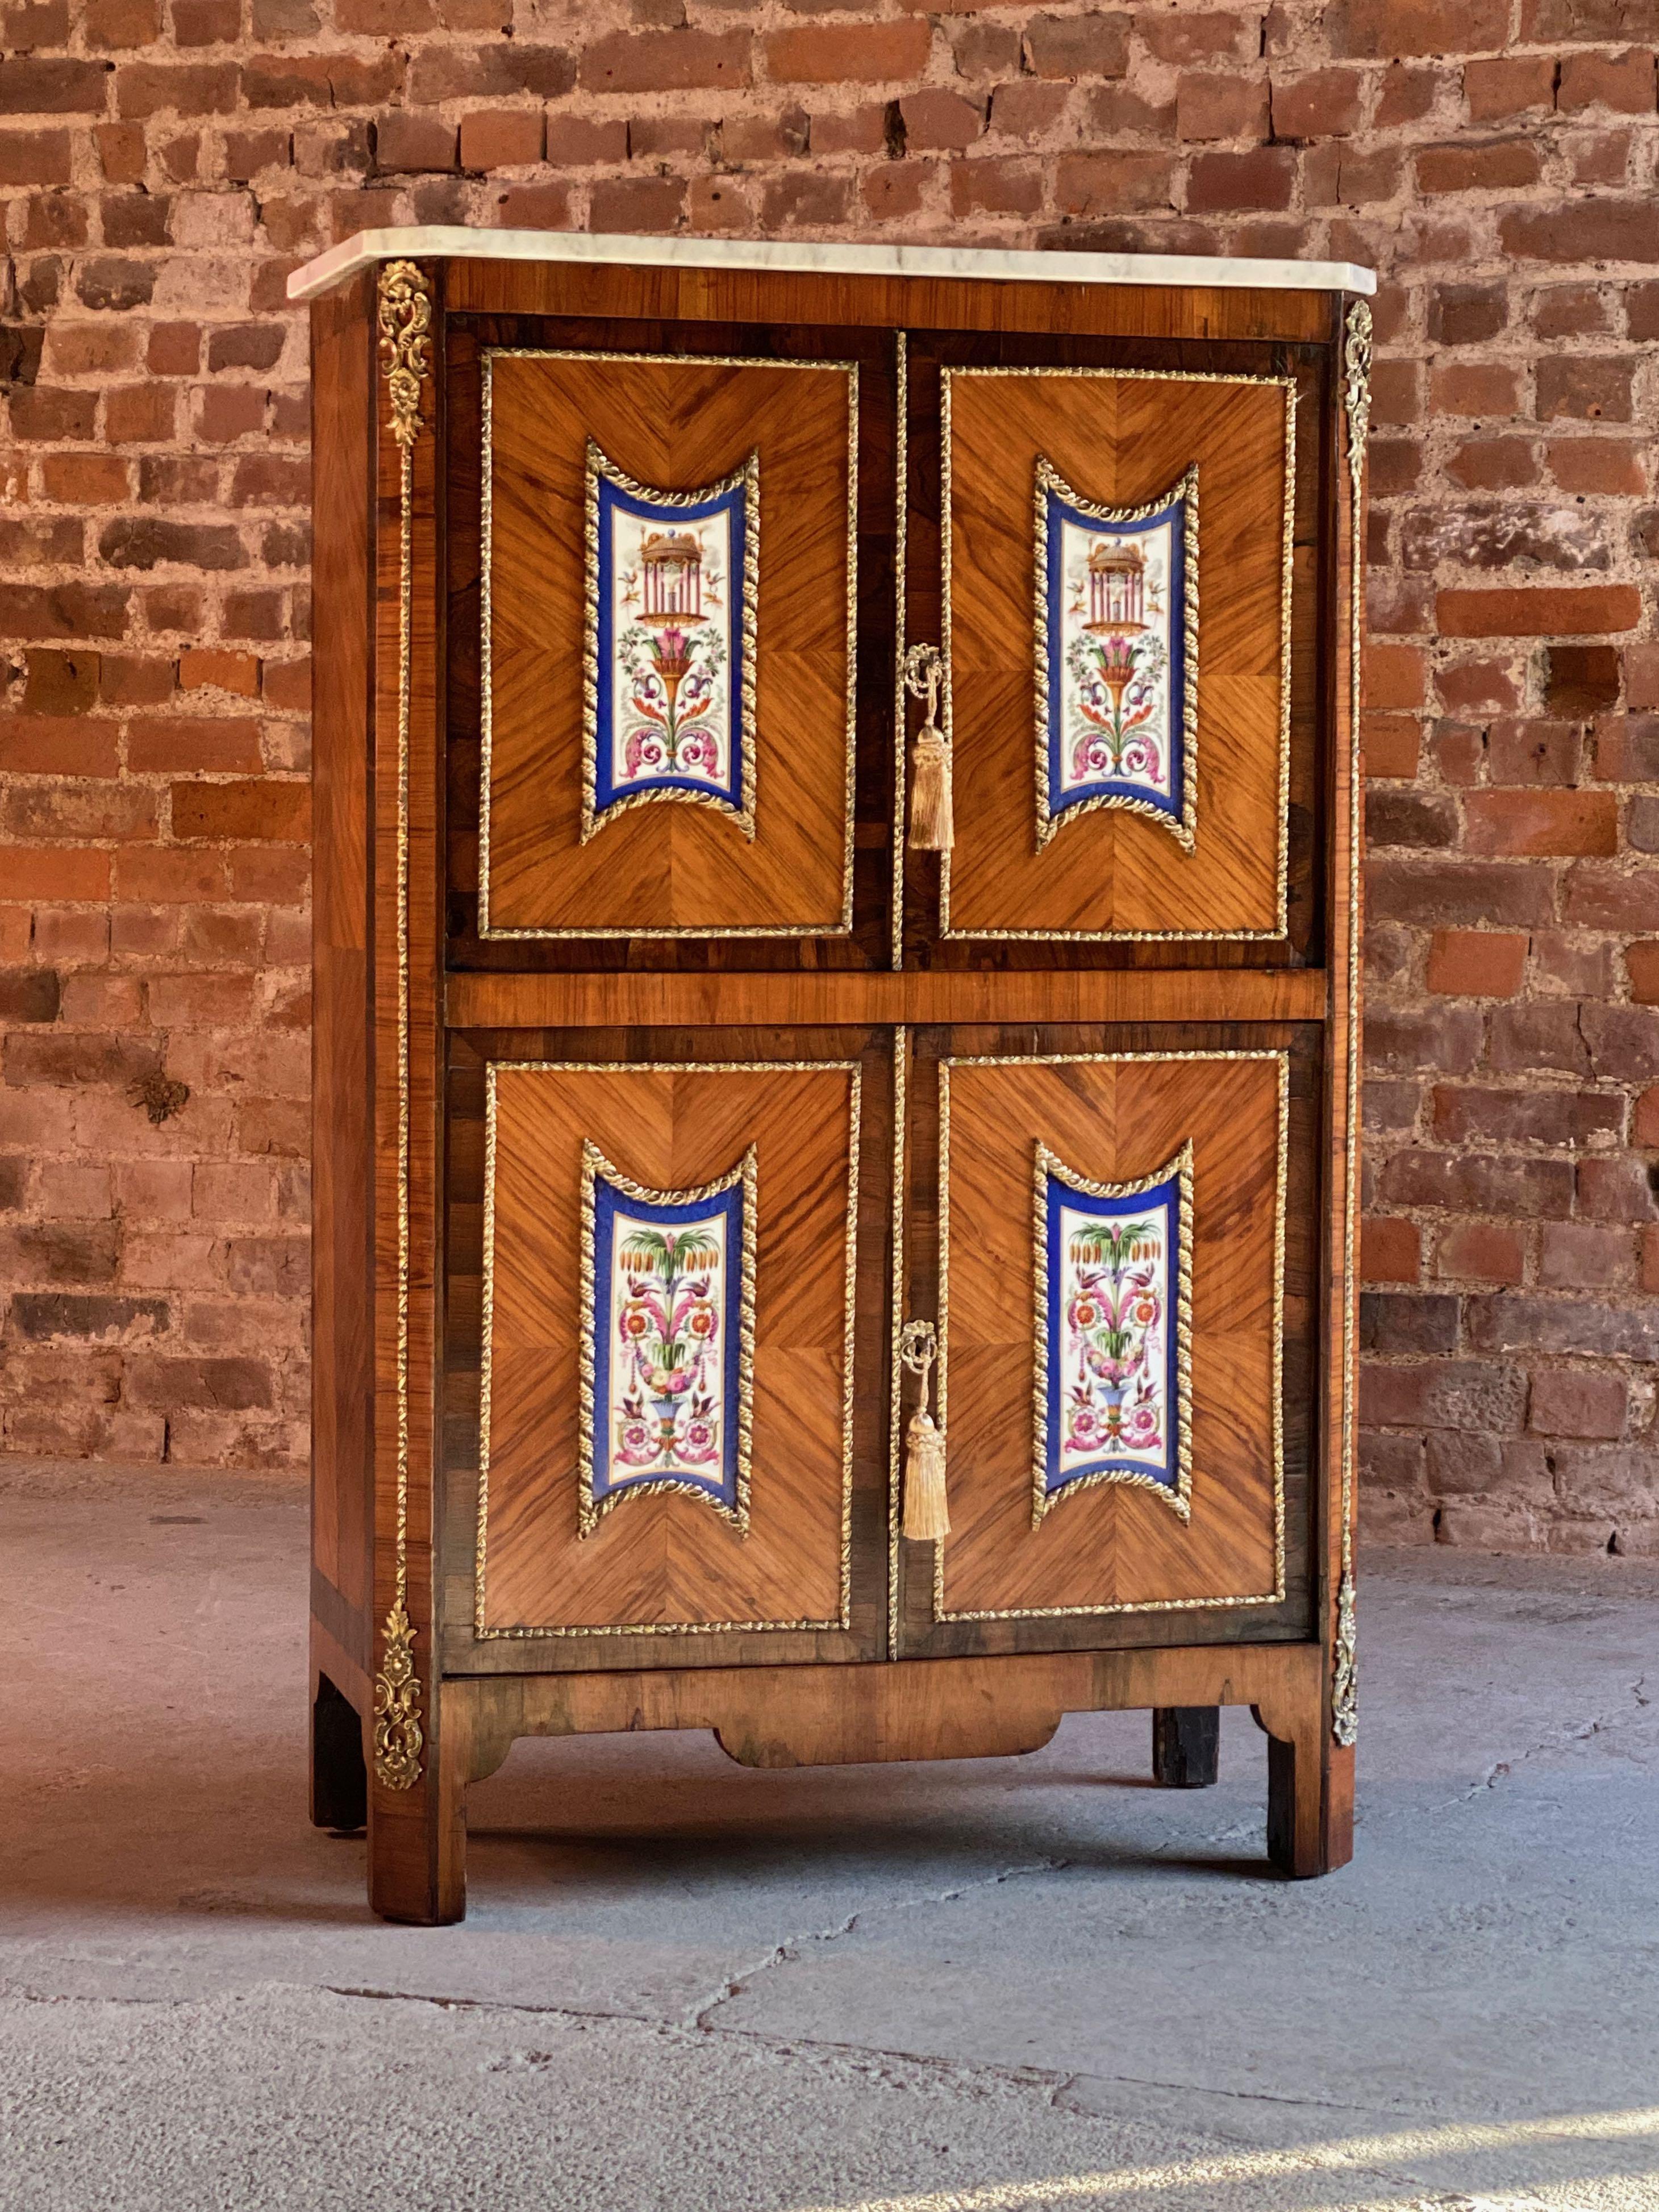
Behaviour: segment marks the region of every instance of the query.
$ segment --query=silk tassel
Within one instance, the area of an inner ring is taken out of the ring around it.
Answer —
[[[914,1412],[908,1425],[902,1532],[907,1539],[925,1541],[939,1540],[951,1533],[945,1486],[945,1438],[925,1406]]]
[[[912,749],[909,847],[916,850],[949,851],[953,844],[953,819],[950,743],[935,729],[927,726],[918,736]]]

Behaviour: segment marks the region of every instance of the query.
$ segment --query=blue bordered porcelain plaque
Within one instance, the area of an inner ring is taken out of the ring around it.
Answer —
[[[720,483],[684,492],[652,489],[625,475],[589,440],[586,449],[586,641],[582,834],[584,842],[617,813],[651,800],[709,805],[733,818],[752,840],[755,803],[755,720],[759,473],[758,452]]]
[[[1192,465],[1164,496],[1141,506],[1116,507],[1090,502],[1075,491],[1043,456],[1037,457],[1035,489],[1037,848],[1069,821],[1095,808],[1124,808],[1159,822],[1190,852],[1195,837],[1198,645],[1198,469]]]
[[[752,1146],[729,1175],[693,1191],[653,1191],[629,1179],[590,1142],[584,1146],[582,1186],[580,1528],[586,1535],[616,1503],[634,1492],[666,1491],[708,1501],[741,1531],[747,1529],[753,1364],[756,1154]]]
[[[1038,1141],[1035,1172],[1036,1311],[1034,1522],[1072,1492],[1101,1482],[1125,1483],[1152,1489],[1185,1521],[1190,1511],[1190,1304],[1192,1170],[1190,1146],[1144,1181],[1120,1183],[1094,1182],[1074,1172]]]

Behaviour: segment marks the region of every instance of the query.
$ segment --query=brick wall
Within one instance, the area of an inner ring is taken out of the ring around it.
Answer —
[[[0,169],[9,258],[0,344],[9,430],[0,458],[0,1269],[9,1287],[0,1405],[9,1451],[297,1465],[306,1445],[307,408],[304,325],[282,289],[294,264],[361,227],[410,221],[1333,256],[1378,264],[1369,749],[1372,843],[1365,1500],[1374,1526],[1425,1540],[1659,1548],[1650,1443],[1659,1244],[1659,641],[1648,592],[1659,545],[1650,459],[1659,319],[1656,0],[1294,0],[1279,4],[845,9],[786,0],[12,0],[0,6]]]

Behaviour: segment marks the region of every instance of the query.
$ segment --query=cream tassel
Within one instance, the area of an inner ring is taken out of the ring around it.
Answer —
[[[951,749],[939,732],[925,727],[913,746],[911,763],[911,799],[908,843],[913,849],[949,852],[953,843]]]
[[[907,1539],[926,1541],[936,1540],[951,1534],[945,1486],[945,1439],[929,1413],[921,1407],[912,1416],[908,1426],[902,1532]]]
[[[912,695],[926,701],[924,723],[912,747],[908,844],[912,849],[947,852],[954,844],[951,744],[938,725],[938,708],[945,665],[938,647],[919,644],[906,656],[905,683]]]
[[[945,1483],[945,1435],[928,1410],[929,1376],[937,1356],[937,1336],[932,1322],[915,1322],[906,1324],[900,1339],[902,1364],[921,1377],[921,1400],[907,1425],[902,1528],[907,1540],[936,1542],[951,1533]]]

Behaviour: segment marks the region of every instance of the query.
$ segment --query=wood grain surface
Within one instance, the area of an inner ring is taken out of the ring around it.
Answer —
[[[1276,384],[1141,380],[1105,374],[983,375],[963,370],[951,374],[951,606],[956,833],[948,875],[951,931],[1276,931],[1280,838],[1281,705],[1289,675],[1281,652],[1286,451],[1285,391]],[[1186,854],[1164,827],[1123,810],[1088,812],[1061,826],[1042,852],[1036,850],[1033,483],[1037,456],[1043,454],[1085,500],[1125,507],[1163,497],[1191,464],[1199,465],[1198,793],[1195,850]]]
[[[1315,290],[1171,285],[1089,285],[961,279],[521,263],[467,258],[447,263],[450,303],[454,312],[600,317],[646,317],[695,323],[785,319],[877,327],[1162,337],[1220,343],[1237,339],[1304,342],[1328,336],[1331,295]]]
[[[853,1073],[834,1065],[797,1069],[500,1068],[497,1083],[490,1438],[483,1628],[487,1632],[524,1629],[836,1625],[841,1622],[848,1360],[847,1266],[854,1128]],[[744,1535],[696,1498],[644,1492],[622,1500],[585,1539],[577,1528],[580,1174],[583,1139],[592,1140],[619,1171],[654,1190],[691,1189],[726,1174],[755,1146],[758,1196],[750,1527]]]
[[[1048,970],[985,973],[946,969],[871,975],[684,975],[643,972],[595,975],[452,974],[447,981],[447,1018],[455,1029],[615,1024],[882,1022],[898,1023],[1283,1020],[1320,1018],[1326,1010],[1328,978],[1319,970],[1200,969],[1187,970]]]
[[[489,846],[491,929],[803,929],[830,933],[842,927],[848,798],[848,623],[851,377],[831,368],[769,363],[736,367],[690,358],[601,360],[495,357],[491,590],[493,750]],[[707,806],[661,803],[619,813],[580,842],[586,445],[591,436],[614,465],[653,489],[692,490],[726,477],[757,451],[760,457],[755,839]]]
[[[949,1066],[947,1483],[953,1532],[944,1546],[943,1600],[949,1613],[1275,1596],[1274,1246],[1279,1118],[1278,1059],[1204,1058]],[[1079,1175],[1099,1182],[1131,1182],[1163,1167],[1188,1141],[1194,1149],[1192,1512],[1184,1523],[1164,1498],[1138,1486],[1103,1484],[1054,1501],[1038,1528],[1031,1527],[1033,1438],[1033,1155],[1038,1139]]]

